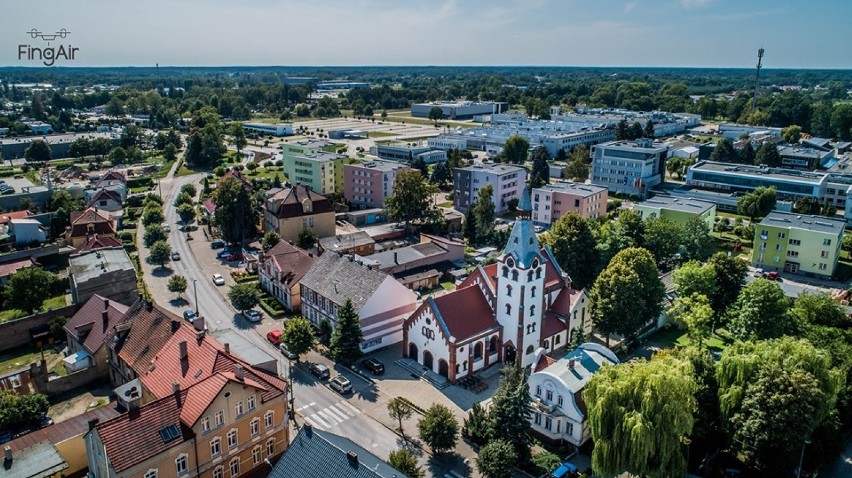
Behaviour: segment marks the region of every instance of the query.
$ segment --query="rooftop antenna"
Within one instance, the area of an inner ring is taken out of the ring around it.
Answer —
[[[764,55],[764,50],[761,46],[758,51],[758,61],[756,69],[755,87],[752,105],[751,112],[754,113],[756,106],[756,101],[758,93],[759,82],[760,70],[762,66],[762,59]]]

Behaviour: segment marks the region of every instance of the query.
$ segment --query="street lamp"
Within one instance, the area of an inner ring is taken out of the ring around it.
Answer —
[[[197,279],[193,279],[194,297],[194,298],[196,313],[200,315],[200,311],[198,302],[197,293]]]
[[[800,456],[800,460],[799,465],[797,469],[797,475],[796,473],[797,478],[800,478],[803,464],[803,460],[805,449],[806,446],[812,443],[810,439],[805,439],[803,443],[803,444]]]

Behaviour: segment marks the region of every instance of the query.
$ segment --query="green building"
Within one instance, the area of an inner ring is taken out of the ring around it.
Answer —
[[[668,219],[683,226],[690,219],[697,216],[703,219],[707,224],[712,232],[716,214],[716,205],[712,203],[686,198],[663,196],[656,196],[653,198],[635,204],[633,209],[638,212],[643,219],[647,219],[651,217],[660,217]]]
[[[798,215],[792,213],[772,212],[756,225],[752,261],[754,266],[769,271],[781,271],[828,279],[832,277],[836,269],[841,251],[845,225],[845,220],[819,216]]]
[[[305,186],[321,194],[329,194],[342,190],[343,182],[343,166],[347,157],[329,151],[334,149],[336,144],[325,141],[313,141],[307,140],[293,143],[286,143],[282,145],[284,172],[290,183]]]

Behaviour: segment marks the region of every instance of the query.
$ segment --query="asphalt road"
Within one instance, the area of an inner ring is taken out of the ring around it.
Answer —
[[[326,381],[318,382],[308,373],[306,363],[294,366],[290,375],[287,361],[274,346],[270,344],[254,326],[238,313],[224,297],[232,278],[226,276],[226,286],[217,286],[212,283],[212,274],[204,271],[189,245],[185,233],[178,229],[179,219],[172,204],[182,185],[200,181],[201,175],[163,179],[165,219],[172,226],[168,241],[173,250],[180,253],[181,259],[170,264],[172,271],[188,278],[187,297],[192,307],[197,309],[205,319],[208,330],[215,331],[225,329],[233,330],[267,353],[279,359],[279,369],[282,376],[291,378],[295,398],[296,422],[301,426],[307,419],[315,427],[341,435],[384,458],[391,451],[399,448],[400,437],[366,414],[358,407],[359,401],[369,399],[377,393],[375,386],[350,373],[346,373],[353,385],[355,393],[345,398],[329,388]],[[194,240],[205,240],[201,230],[192,233]],[[333,370],[332,376],[340,372]]]

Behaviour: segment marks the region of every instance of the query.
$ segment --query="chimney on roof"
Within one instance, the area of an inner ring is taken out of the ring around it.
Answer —
[[[354,261],[354,254],[348,254],[348,256],[347,256],[349,261],[352,262]]]
[[[192,323],[197,332],[200,332],[200,335],[203,336],[206,329],[206,325],[204,317],[199,315],[196,318]]]
[[[173,392],[176,394],[180,393],[181,389],[179,382],[175,381],[174,381],[172,385],[173,387]]]
[[[13,459],[13,453],[11,447],[7,444],[4,448],[4,455],[5,463],[10,466]]]
[[[171,322],[171,332],[174,333],[178,330],[180,329],[181,323],[179,320],[173,319]]]
[[[94,429],[98,424],[99,423],[99,419],[98,418],[94,418],[89,420],[88,421],[88,430],[90,431]]]
[[[109,308],[109,300],[108,298],[104,298],[104,310],[108,310]]]
[[[394,264],[399,264],[398,259],[398,255],[397,251],[394,251]]]
[[[351,465],[356,466],[357,466],[358,462],[358,454],[351,450],[350,449],[347,453],[347,458]]]
[[[575,368],[575,364],[576,360],[575,358],[571,358],[570,360],[569,358],[569,364],[568,362],[569,368],[573,370]]]
[[[188,352],[187,343],[185,340],[183,340],[179,342],[179,349],[180,359],[182,360],[186,360],[188,356]]]
[[[238,380],[243,381],[245,378],[245,372],[244,367],[240,364],[236,364],[235,367],[235,375],[237,379]]]
[[[229,343],[224,343],[224,350],[226,354],[230,354],[230,347]]]
[[[104,310],[103,312],[102,310],[102,324],[104,329],[108,328],[109,318],[108,310]]]

